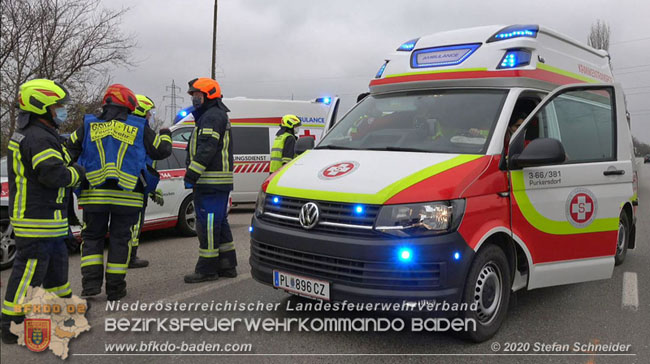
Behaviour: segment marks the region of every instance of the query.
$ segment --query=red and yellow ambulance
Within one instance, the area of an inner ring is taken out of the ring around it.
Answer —
[[[613,82],[608,53],[587,46],[547,28],[533,25],[479,27],[435,34],[408,41],[387,57],[370,86],[370,95],[348,112],[313,148],[264,181],[251,226],[251,263],[253,277],[261,283],[315,299],[339,301],[442,301],[471,303],[477,308],[461,314],[478,322],[477,330],[468,335],[478,342],[495,335],[506,314],[511,291],[606,279],[634,245],[637,198],[637,185],[631,137],[622,88]]]

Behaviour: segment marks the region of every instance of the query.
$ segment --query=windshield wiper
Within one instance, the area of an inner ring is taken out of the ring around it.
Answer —
[[[358,148],[349,147],[345,146],[335,145],[326,145],[322,146],[319,146],[313,149],[329,149],[348,150],[357,150]]]
[[[424,149],[416,148],[387,146],[385,147],[364,148],[364,150],[388,151],[399,151],[416,152],[435,153],[435,151]]]

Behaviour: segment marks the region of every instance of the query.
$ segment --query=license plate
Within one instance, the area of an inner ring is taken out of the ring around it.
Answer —
[[[273,270],[273,283],[274,287],[282,289],[290,293],[325,300],[330,300],[329,282],[314,279]]]

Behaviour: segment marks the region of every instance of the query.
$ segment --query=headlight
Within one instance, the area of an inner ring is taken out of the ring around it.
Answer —
[[[264,206],[266,198],[266,193],[262,190],[260,190],[260,191],[257,198],[255,212],[255,216],[258,217],[262,216],[264,212]]]
[[[402,237],[424,235],[437,234],[456,230],[460,224],[465,208],[465,199],[459,199],[457,200],[425,203],[383,206],[380,211],[377,220],[375,229],[381,232]]]

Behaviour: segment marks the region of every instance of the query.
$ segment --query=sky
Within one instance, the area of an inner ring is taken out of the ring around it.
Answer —
[[[375,74],[386,56],[406,40],[442,31],[493,24],[540,24],[585,43],[592,23],[599,19],[606,21],[611,27],[611,41],[610,50],[615,77],[624,87],[632,120],[632,135],[650,144],[650,0],[554,0],[521,2],[493,0],[468,1],[408,0],[335,0],[321,1],[289,0],[218,0],[217,77],[225,97],[273,98],[305,100],[336,94],[342,99],[342,110],[347,110],[353,105],[358,94],[367,90],[369,81]],[[178,88],[178,106],[188,106],[192,102],[187,94],[187,82],[193,78],[210,76],[211,64],[213,0],[161,0],[102,0],[101,6],[109,8],[129,7],[120,29],[136,38],[138,45],[131,54],[137,66],[112,70],[113,81],[125,84],[136,92],[148,95],[156,102],[158,115],[170,120],[170,99],[172,79]]]

